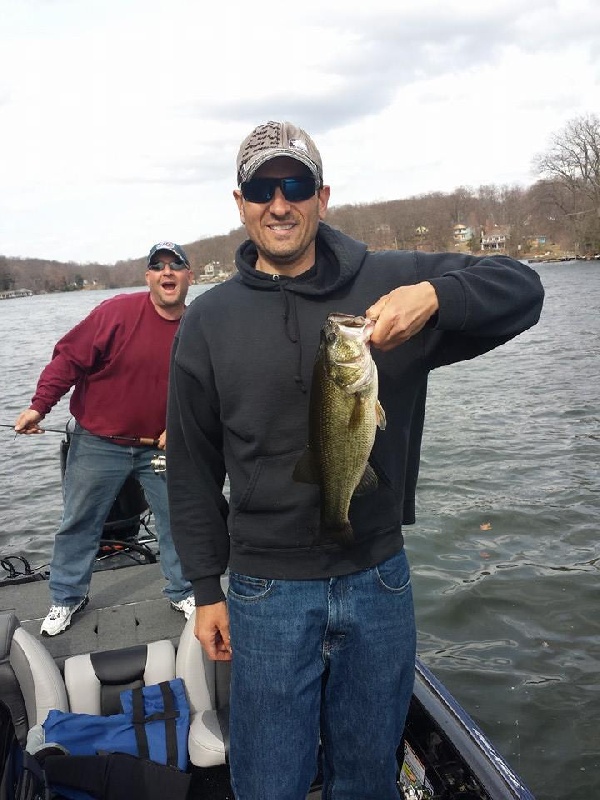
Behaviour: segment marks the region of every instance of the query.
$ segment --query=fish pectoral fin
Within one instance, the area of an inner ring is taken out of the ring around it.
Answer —
[[[375,417],[377,421],[377,427],[384,432],[387,421],[385,417],[385,412],[382,406],[378,399],[375,409]]]
[[[365,407],[365,399],[360,393],[356,393],[354,397],[354,404],[349,418],[348,425],[349,430],[357,430],[360,426],[364,417]]]
[[[362,495],[375,490],[378,486],[378,478],[374,470],[368,462],[367,464],[364,473],[354,492],[354,495]]]
[[[312,484],[319,484],[319,477],[315,469],[311,450],[308,446],[295,466],[292,477],[294,481]]]

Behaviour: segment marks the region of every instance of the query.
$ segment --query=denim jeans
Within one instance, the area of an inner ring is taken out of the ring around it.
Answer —
[[[168,583],[163,592],[170,600],[179,601],[192,593],[191,585],[184,579],[171,535],[165,473],[156,474],[150,463],[156,451],[148,447],[123,446],[85,432],[78,425],[70,441],[63,484],[64,513],[61,525],[56,535],[50,569],[50,592],[52,603],[58,605],[74,605],[83,599],[88,592],[96,554],[106,518],[126,478],[131,474],[139,480],[149,506],[153,513],[160,550],[161,569]]]
[[[416,647],[416,632],[409,568],[404,550],[377,567],[340,577],[307,581],[267,580],[231,573],[228,600],[233,654],[230,711],[230,757],[232,784],[237,800],[304,800],[316,775],[319,740],[323,756],[323,797],[329,800],[398,800],[396,757],[413,688]]]

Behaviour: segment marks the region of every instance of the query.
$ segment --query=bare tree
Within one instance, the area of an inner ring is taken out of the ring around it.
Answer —
[[[489,227],[497,224],[501,224],[501,201],[499,192],[499,188],[495,185],[480,185],[476,193],[479,222],[482,227]]]
[[[471,188],[463,186],[459,186],[449,196],[450,205],[452,220],[454,224],[462,224],[466,223],[474,207],[474,196]]]
[[[0,291],[10,290],[14,288],[15,280],[7,260],[4,256],[0,256]]]
[[[568,122],[564,129],[553,136],[548,150],[536,156],[533,163],[542,178],[546,178],[545,185],[556,208],[566,219],[574,235],[576,249],[592,250],[596,252],[600,251],[600,118],[593,114],[578,117]]]
[[[529,216],[526,203],[527,193],[521,187],[514,185],[505,185],[500,188],[499,197],[501,205],[501,224],[507,228],[509,233],[507,252],[514,257],[519,257],[528,250],[528,238],[531,234],[529,227]]]

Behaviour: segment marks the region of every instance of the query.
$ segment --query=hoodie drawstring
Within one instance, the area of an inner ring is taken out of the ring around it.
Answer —
[[[297,354],[298,352],[297,373],[294,377],[294,380],[302,392],[306,394],[307,388],[302,377],[302,342],[299,329],[295,294],[285,291],[285,282],[278,281],[278,286],[284,302],[284,311],[283,315],[285,332],[288,339],[294,344],[298,345]]]

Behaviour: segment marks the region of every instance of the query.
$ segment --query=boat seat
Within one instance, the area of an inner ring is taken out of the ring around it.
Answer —
[[[198,767],[207,767],[225,764],[227,760],[229,735],[228,734],[230,662],[217,662],[209,660],[194,633],[195,610],[188,620],[182,633],[176,655],[176,677],[182,678],[186,687],[190,709],[190,727],[188,739],[188,749],[191,763]]]
[[[19,744],[25,745],[28,730],[34,725],[43,723],[50,709],[69,711],[68,699],[63,678],[52,657],[41,641],[21,627],[20,622],[14,612],[1,612],[0,617],[0,700],[7,708],[11,716]]]
[[[64,677],[70,710],[74,712],[99,715],[121,714],[120,693],[125,690],[170,680],[175,677],[175,648],[170,640],[160,640],[155,642],[118,649],[72,656],[64,661]]]

